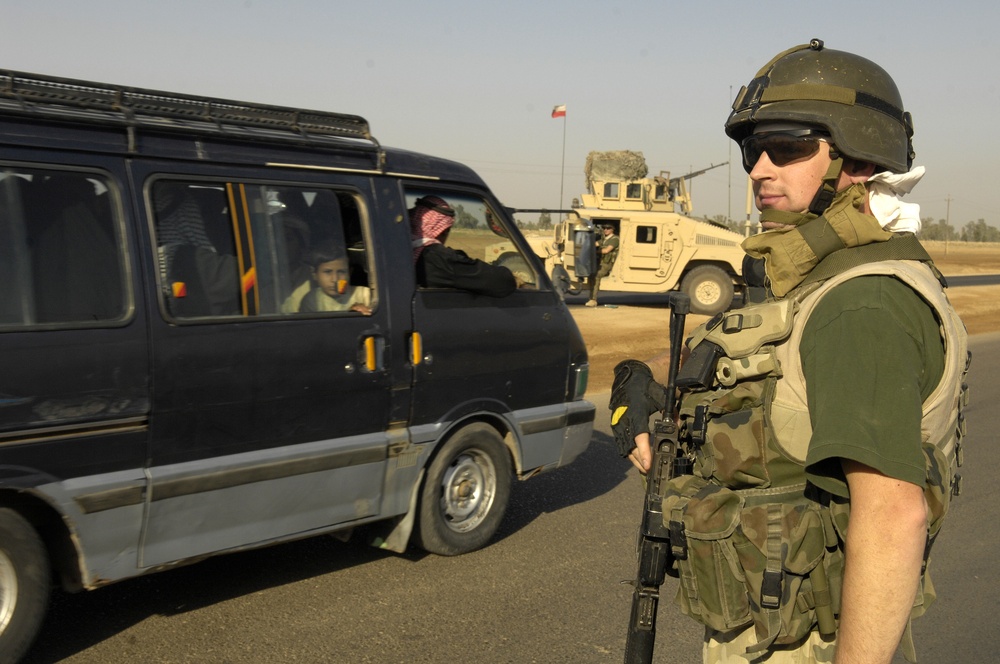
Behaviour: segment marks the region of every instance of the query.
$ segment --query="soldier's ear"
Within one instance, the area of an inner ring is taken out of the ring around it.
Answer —
[[[851,183],[866,182],[874,173],[876,168],[875,164],[867,162],[851,159],[846,159],[843,168],[843,173]]]
[[[858,160],[850,159],[845,159],[845,169],[851,176],[858,176],[871,177],[874,173],[876,167],[875,164]]]

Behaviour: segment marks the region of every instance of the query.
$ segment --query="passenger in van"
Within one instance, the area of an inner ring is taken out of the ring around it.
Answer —
[[[518,284],[513,274],[505,267],[491,265],[483,261],[469,257],[463,252],[443,245],[455,219],[455,211],[446,201],[436,196],[425,196],[416,200],[413,208],[409,210],[415,268],[418,285],[425,287],[456,288],[494,297],[503,297],[515,291]]]
[[[281,218],[288,275],[287,280],[291,292],[279,308],[282,313],[294,313],[298,312],[302,299],[309,291],[312,285],[312,270],[309,264],[309,249],[311,238],[311,230],[308,225],[299,215],[289,212],[282,212]]]
[[[333,244],[328,244],[311,251],[312,279],[316,285],[304,295],[297,310],[302,313],[346,311],[355,311],[371,316],[371,289],[365,286],[352,286],[349,281],[350,270],[347,256],[343,249]]]
[[[239,294],[239,268],[235,256],[219,253],[206,232],[200,208],[185,184],[162,182],[157,184],[154,195],[157,218],[157,235],[164,279],[172,295],[169,300],[171,312],[180,317],[215,315],[236,315],[240,313]]]

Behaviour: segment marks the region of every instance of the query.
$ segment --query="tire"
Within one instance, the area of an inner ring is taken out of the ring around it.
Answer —
[[[17,662],[31,645],[42,623],[49,601],[50,571],[47,551],[35,530],[21,515],[10,509],[0,507],[0,662]]]
[[[567,271],[562,265],[556,265],[552,271],[551,279],[554,287],[560,298],[564,298],[570,291],[571,281]]]
[[[517,277],[522,284],[535,285],[535,278],[534,273],[524,258],[518,255],[510,254],[500,257],[495,264],[504,267],[511,271]]]
[[[445,442],[429,466],[421,493],[416,532],[417,544],[426,551],[440,555],[451,556],[470,552],[484,546],[497,531],[509,501],[512,477],[511,458],[502,439],[495,429],[485,423],[473,423],[459,430]]]
[[[722,269],[713,265],[702,265],[691,270],[682,280],[680,290],[689,296],[691,300],[691,312],[695,314],[708,315],[714,315],[730,308],[734,294],[734,287],[731,277]]]

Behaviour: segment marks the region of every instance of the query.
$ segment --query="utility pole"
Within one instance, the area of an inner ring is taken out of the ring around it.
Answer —
[[[946,198],[946,228],[950,236],[951,225],[950,227],[950,203],[952,199],[949,192]],[[945,254],[947,257],[948,251],[948,239],[946,236],[945,247]]]
[[[729,164],[727,180],[728,184],[727,199],[728,206],[727,211],[727,223],[733,222],[732,213],[732,148],[733,140],[727,140],[728,150],[729,148],[728,159]],[[732,84],[729,87],[729,103],[732,104]]]

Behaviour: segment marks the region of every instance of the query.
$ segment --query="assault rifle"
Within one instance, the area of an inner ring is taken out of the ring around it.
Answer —
[[[666,404],[662,412],[662,418],[655,421],[652,445],[652,463],[646,477],[646,489],[638,549],[638,571],[635,583],[625,653],[625,664],[647,664],[651,662],[655,638],[659,591],[672,560],[669,530],[664,524],[662,510],[663,489],[667,481],[676,474],[691,472],[684,465],[687,459],[678,455],[678,432],[674,417],[676,382],[683,341],[685,319],[690,310],[690,298],[686,294],[674,292],[670,297],[671,310],[670,329],[670,359],[666,389]]]

